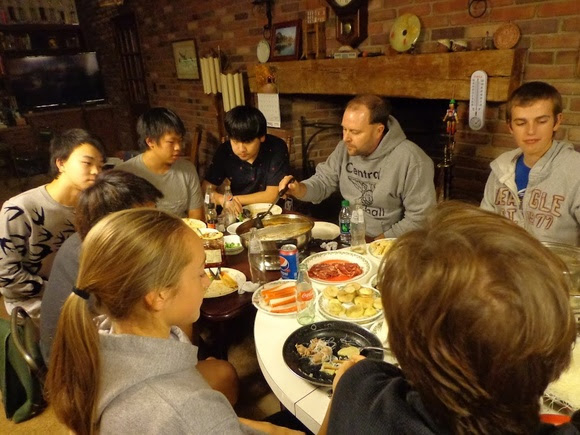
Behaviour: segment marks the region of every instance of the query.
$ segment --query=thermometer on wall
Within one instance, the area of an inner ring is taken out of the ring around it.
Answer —
[[[469,111],[469,125],[471,129],[478,130],[482,128],[484,124],[486,103],[487,87],[487,81],[488,77],[485,71],[477,70],[471,76],[470,98]]]

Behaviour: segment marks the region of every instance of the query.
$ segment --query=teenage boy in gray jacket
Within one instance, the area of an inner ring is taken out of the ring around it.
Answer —
[[[503,215],[525,228],[541,241],[558,242],[576,246],[580,246],[580,155],[570,143],[552,140],[562,121],[562,97],[553,86],[543,82],[529,82],[521,86],[513,92],[507,103],[506,120],[518,148],[501,155],[491,163],[491,172],[486,185],[481,207]]]
[[[315,175],[302,182],[293,182],[289,184],[288,194],[304,201],[320,203],[338,189],[343,197],[353,204],[360,199],[365,210],[366,234],[377,239],[385,237],[397,237],[408,231],[419,227],[425,216],[426,211],[435,204],[434,169],[432,160],[416,145],[407,139],[398,122],[390,113],[390,107],[386,100],[374,95],[363,95],[353,98],[347,105],[342,120],[343,138],[325,162],[317,166]],[[279,190],[287,185],[291,177],[287,176],[279,183]]]

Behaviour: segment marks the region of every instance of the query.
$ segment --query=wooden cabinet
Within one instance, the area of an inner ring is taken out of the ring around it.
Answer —
[[[121,148],[112,105],[99,105],[97,106],[83,107],[41,112],[34,112],[25,115],[28,125],[19,127],[12,127],[0,129],[0,141],[12,145],[16,150],[31,151],[47,145],[42,137],[41,132],[48,131],[57,134],[72,128],[83,128],[89,131],[99,138],[105,148],[107,156],[112,156]]]
[[[11,56],[15,57],[31,55],[42,55],[72,53],[84,50],[86,45],[79,25],[57,24],[12,24],[10,25],[0,25],[0,49],[4,56]]]

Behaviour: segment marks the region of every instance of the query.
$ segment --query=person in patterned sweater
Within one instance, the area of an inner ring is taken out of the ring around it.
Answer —
[[[54,178],[50,183],[31,189],[12,198],[4,203],[0,212],[0,291],[4,298],[6,309],[9,314],[15,306],[22,306],[34,319],[40,316],[40,305],[44,287],[49,276],[55,254],[66,239],[75,232],[74,225],[74,209],[80,192],[94,183],[95,178],[102,168],[105,152],[99,140],[83,129],[71,129],[54,138],[50,145],[50,167]]]

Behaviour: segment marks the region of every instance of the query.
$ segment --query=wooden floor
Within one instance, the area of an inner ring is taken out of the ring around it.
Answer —
[[[255,344],[253,338],[253,315],[244,319],[240,319],[238,323],[232,326],[232,331],[237,331],[232,336],[233,341],[228,353],[228,360],[233,364],[237,371],[240,379],[240,398],[236,407],[237,414],[242,417],[259,420],[280,410],[280,403],[271,391],[261,373],[256,357]],[[67,433],[66,429],[58,422],[50,407],[38,416],[26,422],[15,424],[5,418],[4,409],[0,402],[0,435],[9,434],[27,434],[58,435]],[[37,176],[26,181],[25,187],[20,185],[16,180],[6,180],[0,177],[0,205],[6,200],[20,193],[22,186],[26,190],[45,183],[50,180],[45,176]],[[4,305],[3,299],[0,295],[0,318],[8,318]]]

